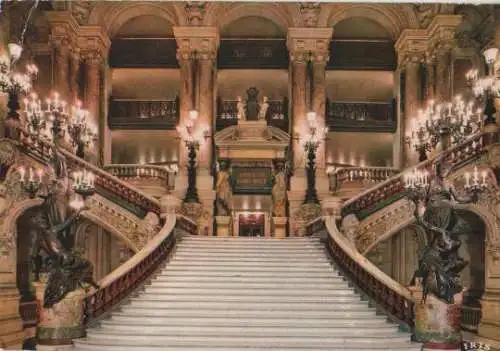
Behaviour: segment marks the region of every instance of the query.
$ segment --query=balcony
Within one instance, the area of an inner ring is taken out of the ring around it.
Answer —
[[[178,123],[179,119],[179,98],[171,100],[159,100],[155,101],[139,100],[115,99],[111,99],[109,104],[108,125],[110,129],[174,129]]]
[[[287,96],[282,100],[268,100],[269,106],[266,115],[266,120],[269,125],[279,128],[288,133],[289,128],[288,109],[289,104]],[[216,130],[219,131],[229,126],[236,125],[238,121],[237,116],[237,100],[223,100],[219,98],[217,100],[217,107]]]
[[[397,128],[396,99],[394,99],[389,102],[357,102],[329,101],[327,98],[326,107],[326,122],[330,131],[355,132],[385,132],[394,133]]]

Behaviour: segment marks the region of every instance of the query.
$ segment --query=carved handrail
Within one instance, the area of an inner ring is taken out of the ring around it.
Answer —
[[[330,191],[334,193],[340,189],[344,183],[351,182],[379,182],[384,181],[400,172],[398,169],[386,167],[341,167],[343,168],[338,168],[329,173],[330,187]]]
[[[165,224],[159,233],[154,237],[138,252],[123,264],[99,281],[99,289],[87,296],[84,302],[84,311],[86,324],[104,313],[105,313],[121,302],[126,297],[153,274],[167,258],[176,244],[176,236],[173,229],[182,230],[191,234],[196,234],[196,226],[192,221],[185,217],[172,214],[167,214]]]
[[[342,218],[354,212],[359,220],[404,196],[404,171],[396,175],[346,201],[341,210]],[[496,139],[489,133],[478,133],[462,143],[442,152],[430,159],[422,162],[412,167],[421,170],[429,170],[437,164],[445,164],[450,167],[453,168],[469,160],[478,156],[484,152],[484,147],[491,143]]]
[[[334,217],[329,216],[325,217],[321,217],[308,224],[308,234],[312,234],[323,231],[327,231],[326,243],[327,249],[332,259],[335,264],[351,283],[359,289],[380,308],[386,312],[394,321],[411,328],[414,324],[413,300],[410,291],[383,272],[360,253],[356,249],[350,241],[338,230]]]
[[[157,180],[161,182],[164,187],[169,190],[173,190],[175,186],[175,176],[178,171],[178,167],[177,163],[171,163],[163,166],[157,165],[124,164],[110,164],[103,167],[104,171],[105,170],[114,176],[125,181]]]
[[[147,212],[152,212],[159,215],[161,210],[159,201],[148,195],[136,188],[103,170],[76,156],[66,150],[59,148],[58,150],[65,158],[69,168],[84,169],[95,174],[95,183],[97,187],[101,187],[115,196]],[[26,152],[46,162],[48,162],[52,156],[53,149],[53,145],[50,141],[43,140],[34,135],[23,131],[23,136],[20,141],[21,146],[25,148]]]

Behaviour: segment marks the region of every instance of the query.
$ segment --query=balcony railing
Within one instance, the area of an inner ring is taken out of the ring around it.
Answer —
[[[178,123],[179,119],[179,98],[171,100],[150,101],[142,100],[111,99],[109,105],[108,122],[109,128],[114,129],[174,129]]]
[[[289,107],[288,98],[285,97],[283,100],[268,100],[269,106],[266,115],[266,120],[269,125],[276,127],[288,132],[288,105]],[[217,112],[216,127],[217,131],[236,124],[238,123],[237,114],[237,100],[223,100],[219,98],[217,100]]]
[[[338,168],[330,172],[329,175],[330,192],[335,193],[340,190],[345,185],[353,184],[362,185],[369,183],[373,184],[379,182],[384,181],[398,173],[400,171],[394,168],[382,167],[348,167],[346,168]]]
[[[395,132],[397,128],[396,102],[395,98],[389,102],[357,102],[329,101],[327,98],[326,107],[326,121],[327,125],[331,131],[356,131],[379,132]]]
[[[112,164],[102,167],[112,175],[124,181],[134,183],[134,185],[139,186],[143,183],[155,183],[166,189],[170,192],[175,188],[175,177],[178,171],[178,167],[176,163],[172,163],[163,166],[155,165],[120,164]]]

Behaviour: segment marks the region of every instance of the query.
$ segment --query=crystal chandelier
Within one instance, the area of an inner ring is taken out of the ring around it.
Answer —
[[[22,47],[16,44],[9,44],[10,56],[4,55],[0,56],[0,91],[4,93],[15,94],[23,93],[24,94],[28,94],[32,88],[32,83],[37,76],[38,72],[38,68],[33,64],[27,64],[25,73],[19,73],[14,70],[14,63],[19,57],[21,52],[18,50]]]

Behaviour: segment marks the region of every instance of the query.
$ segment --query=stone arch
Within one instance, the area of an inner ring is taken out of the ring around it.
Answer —
[[[410,27],[405,15],[400,13],[394,6],[377,4],[356,4],[354,5],[343,5],[333,6],[327,21],[327,26],[333,27],[342,20],[352,17],[363,17],[373,21],[379,24],[385,28],[391,36],[392,40],[396,41],[403,29]]]
[[[249,3],[237,3],[233,4],[223,4],[209,8],[205,16],[208,22],[208,25],[216,26],[220,28],[243,17],[247,17],[252,16],[265,18],[275,23],[279,26],[286,32],[289,27],[293,26],[293,20],[286,9],[283,5],[275,4]]]
[[[89,17],[89,25],[101,25],[106,28],[109,37],[112,38],[123,24],[133,18],[146,15],[159,17],[164,19],[173,26],[180,24],[179,23],[179,10],[175,8],[170,4],[160,2],[154,3],[130,5],[129,3],[105,3],[99,3],[92,11]]]

